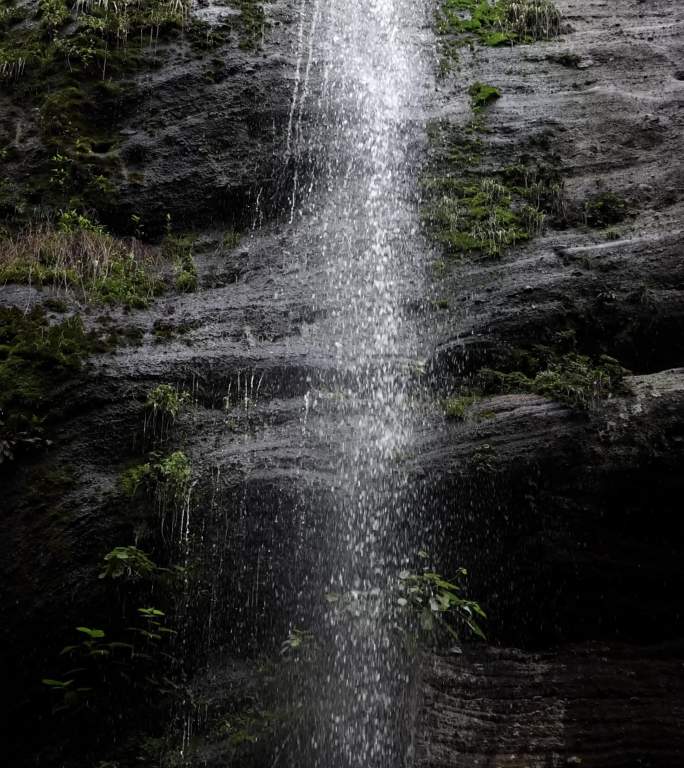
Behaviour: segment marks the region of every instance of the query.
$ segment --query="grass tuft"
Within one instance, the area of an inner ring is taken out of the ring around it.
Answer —
[[[161,291],[162,283],[153,273],[158,263],[152,249],[135,239],[123,240],[112,237],[98,225],[93,224],[85,217],[72,210],[61,215],[57,226],[49,225],[34,226],[15,234],[7,235],[0,240],[0,283],[14,283],[57,287],[73,293],[80,299],[88,302],[138,308],[147,306],[152,298]]]

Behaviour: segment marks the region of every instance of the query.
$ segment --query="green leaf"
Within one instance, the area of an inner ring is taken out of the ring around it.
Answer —
[[[470,619],[466,621],[468,626],[475,635],[479,637],[483,640],[486,640],[486,636],[478,625],[474,620]]]
[[[69,646],[65,646],[60,652],[60,656],[71,652],[81,647],[82,646],[72,645],[67,645]]]
[[[105,631],[98,629],[94,629],[86,627],[81,626],[76,628],[76,630],[87,635],[88,636],[93,639],[105,638]]]
[[[63,689],[68,687],[75,681],[71,680],[65,681],[61,681],[53,679],[45,678],[40,681],[45,685],[54,688],[58,688]]]

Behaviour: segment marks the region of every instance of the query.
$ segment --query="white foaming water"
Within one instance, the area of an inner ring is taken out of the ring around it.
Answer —
[[[414,320],[405,309],[421,292],[423,246],[419,234],[416,148],[422,141],[421,100],[431,76],[419,35],[427,26],[428,3],[421,0],[329,0],[314,4],[308,50],[321,73],[321,90],[313,109],[313,127],[308,137],[298,134],[300,156],[307,155],[315,170],[313,193],[306,202],[321,251],[327,280],[315,303],[325,314],[324,331],[336,359],[335,387],[340,406],[327,424],[329,443],[335,446],[332,499],[325,530],[325,582],[319,589],[338,595],[316,629],[331,644],[320,674],[314,733],[301,756],[301,763],[322,768],[397,768],[408,759],[405,733],[408,674],[397,626],[399,619],[388,588],[420,543],[410,540],[417,512],[411,486],[397,459],[411,447],[413,421],[407,383],[419,350]],[[298,79],[295,97],[302,108],[301,85]]]

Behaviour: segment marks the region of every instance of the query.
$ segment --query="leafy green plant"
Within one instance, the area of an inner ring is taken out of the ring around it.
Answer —
[[[585,223],[589,226],[594,227],[603,227],[616,224],[622,222],[628,214],[629,209],[626,201],[613,192],[604,192],[590,197],[585,202],[583,206],[583,215]]]
[[[156,607],[143,607],[136,610],[136,623],[127,628],[128,639],[111,640],[106,630],[85,626],[76,627],[81,641],[62,648],[60,656],[69,661],[70,668],[60,678],[43,678],[42,682],[59,700],[52,711],[78,710],[85,706],[96,709],[108,702],[107,709],[111,706],[113,700],[120,699],[129,703],[132,692],[156,696],[170,692],[170,682],[163,672],[174,660],[167,650],[168,641],[175,633],[166,623],[165,613]]]
[[[171,488],[176,493],[181,492],[189,483],[191,478],[192,470],[190,462],[186,455],[181,451],[177,451],[160,460],[155,466],[164,485]]]
[[[149,391],[145,405],[154,412],[166,415],[173,419],[177,418],[183,409],[191,400],[191,394],[183,390],[179,390],[171,384],[161,384]]]
[[[146,462],[127,469],[120,477],[120,486],[126,496],[133,497],[141,490],[159,495],[169,495],[176,498],[182,496],[190,481],[192,474],[192,468],[188,457],[180,450],[166,456],[161,456],[156,453],[151,454],[152,461]]]
[[[397,604],[408,612],[414,625],[424,640],[432,644],[439,644],[447,635],[459,642],[460,631],[465,628],[481,639],[486,639],[478,621],[487,617],[478,602],[463,597],[461,579],[467,575],[467,571],[463,568],[458,569],[455,577],[449,580],[432,570],[426,568],[421,571],[404,570],[399,575],[399,582]]]
[[[137,579],[146,578],[156,573],[157,567],[146,553],[134,546],[119,546],[111,550],[104,558],[103,569],[99,575],[99,579]]]
[[[390,602],[384,610],[404,617],[406,623],[402,630],[400,623],[394,625],[408,638],[432,645],[438,645],[450,638],[459,640],[464,629],[481,638],[485,637],[478,620],[486,618],[485,613],[477,602],[463,596],[464,588],[461,581],[467,574],[466,569],[460,568],[453,579],[447,579],[427,565],[413,570],[403,570],[394,578],[389,581],[386,589],[375,588],[367,591],[354,590],[346,593],[329,592],[325,596],[328,604],[335,615],[346,620],[354,620],[379,611],[381,603]],[[419,559],[425,563],[429,562],[429,555],[424,549],[418,552]]]
[[[185,236],[167,235],[162,245],[163,255],[174,262],[175,278],[175,287],[181,292],[195,292],[198,287],[198,276],[192,250],[195,237]]]
[[[224,234],[222,240],[222,244],[224,248],[229,249],[233,249],[238,247],[242,239],[241,233],[235,230],[227,230]]]
[[[147,486],[154,476],[152,464],[147,462],[130,468],[124,471],[120,477],[119,482],[122,490],[126,496],[131,497],[135,496],[140,489]]]
[[[103,226],[94,222],[88,217],[71,208],[70,210],[61,211],[57,223],[57,229],[61,232],[68,233],[87,232],[91,232],[104,235],[105,231]]]
[[[70,17],[70,13],[65,0],[39,0],[39,14],[43,24],[49,36],[53,36],[57,30],[67,22]]]

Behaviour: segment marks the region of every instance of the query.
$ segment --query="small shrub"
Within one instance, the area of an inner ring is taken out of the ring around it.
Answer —
[[[181,451],[176,451],[169,456],[162,459],[155,467],[162,482],[176,494],[182,492],[190,482],[192,471],[190,462],[186,455]]]
[[[497,4],[501,7],[502,15],[500,23],[502,28],[521,42],[550,39],[559,35],[561,30],[561,13],[551,0],[500,0]]]
[[[239,246],[242,239],[241,233],[234,230],[229,230],[224,233],[222,241],[223,247],[227,249],[233,249]]]
[[[134,497],[141,490],[161,496],[168,496],[175,498],[182,496],[190,481],[192,474],[192,468],[188,457],[181,451],[177,451],[163,458],[157,454],[152,454],[152,461],[143,463],[130,468],[123,473],[120,478],[120,485],[124,494],[129,497]]]
[[[437,646],[444,638],[450,637],[460,642],[459,629],[466,628],[480,639],[486,639],[478,620],[486,618],[486,614],[477,602],[462,597],[463,586],[458,582],[468,574],[464,568],[459,569],[454,579],[448,580],[431,569],[426,568],[421,571],[404,570],[399,575],[397,604],[409,613],[414,629],[426,643]]]
[[[182,410],[191,400],[191,396],[189,392],[180,390],[169,384],[161,384],[149,391],[145,405],[154,412],[167,416],[174,420],[176,419]]]
[[[16,308],[0,307],[0,441],[4,447],[1,455],[7,459],[12,457],[16,447],[39,447],[45,444],[43,437],[45,423],[55,405],[55,392],[60,385],[77,376],[84,360],[94,349],[95,343],[91,335],[86,333],[80,317],[74,316],[54,324],[50,323],[43,308],[37,307],[27,314]]]

